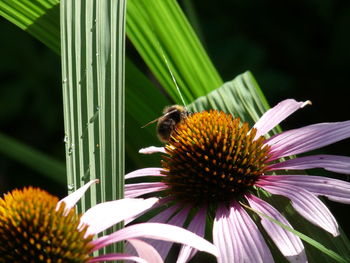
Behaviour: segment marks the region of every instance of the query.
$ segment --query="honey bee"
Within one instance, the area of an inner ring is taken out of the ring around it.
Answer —
[[[142,128],[147,126],[152,123],[157,122],[157,133],[159,140],[165,143],[169,141],[171,134],[176,128],[179,123],[183,120],[188,117],[190,113],[186,108],[186,107],[179,105],[171,105],[173,106],[168,106],[164,108],[162,116],[148,123],[142,127]]]

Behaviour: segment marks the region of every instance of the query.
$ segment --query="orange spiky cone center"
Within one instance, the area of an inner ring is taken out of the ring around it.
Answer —
[[[253,187],[257,179],[265,172],[267,160],[269,159],[269,147],[264,144],[264,138],[262,137],[255,139],[256,129],[249,130],[248,123],[241,124],[239,118],[234,119],[232,115],[217,111],[205,111],[192,114],[180,123],[171,135],[171,138],[166,146],[168,156],[164,156],[162,163],[166,174],[164,181],[169,187],[169,194],[179,200],[195,203],[215,203],[235,199]]]

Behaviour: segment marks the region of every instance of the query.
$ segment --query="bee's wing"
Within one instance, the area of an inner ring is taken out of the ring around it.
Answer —
[[[142,128],[144,128],[151,124],[156,122],[162,118],[163,118],[177,111],[177,109],[175,109],[173,110],[169,112],[168,112],[160,117],[156,118],[158,119],[153,120],[146,124],[141,127]]]

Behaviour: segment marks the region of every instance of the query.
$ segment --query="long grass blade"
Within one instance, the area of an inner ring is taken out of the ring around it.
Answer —
[[[129,0],[127,11],[127,32],[128,36],[144,60],[163,87],[174,100],[176,103],[183,104],[177,91],[166,63],[165,57],[169,64],[169,68],[173,73],[182,93],[185,98],[186,103],[190,103],[196,98],[204,95],[222,85],[222,81],[216,70],[212,64],[208,56],[176,1],[172,0],[150,0],[146,1],[138,0]]]
[[[61,5],[62,72],[63,86],[64,113],[66,140],[66,155],[68,183],[72,191],[92,179],[99,179],[100,183],[96,188],[92,188],[89,194],[81,201],[82,205],[79,210],[84,211],[88,208],[98,203],[122,198],[124,185],[125,119],[124,71],[125,59],[125,0],[112,1],[104,0],[88,0],[84,1],[62,0]],[[116,252],[117,248],[108,248],[108,252]],[[122,251],[120,246],[118,251]]]
[[[28,0],[10,1],[4,1],[6,0],[0,2],[0,15],[40,40],[47,46],[54,51],[60,50],[59,31],[60,33],[59,10],[59,0],[36,0],[32,1]]]

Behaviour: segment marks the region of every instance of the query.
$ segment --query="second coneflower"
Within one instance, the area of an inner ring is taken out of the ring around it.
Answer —
[[[254,209],[290,227],[288,221],[273,207],[267,202],[257,197],[259,191],[266,191],[274,195],[281,195],[290,199],[292,205],[301,216],[335,236],[339,235],[337,222],[326,206],[317,198],[324,195],[331,200],[350,204],[350,184],[340,180],[316,176],[296,175],[283,175],[286,169],[294,171],[315,168],[323,168],[330,171],[346,174],[350,173],[350,157],[327,155],[316,155],[286,160],[282,158],[310,151],[350,137],[350,121],[331,123],[322,123],[280,133],[268,139],[263,136],[294,112],[308,103],[287,99],[265,113],[251,130],[246,123],[241,124],[239,119],[234,119],[231,115],[216,111],[193,113],[179,124],[164,148],[151,147],[140,151],[144,153],[164,152],[161,168],[149,168],[138,170],[126,175],[127,179],[145,176],[158,176],[161,181],[126,185],[126,197],[134,197],[152,193],[163,198],[163,203],[167,205],[163,211],[150,221],[157,222],[165,222],[183,227],[185,221],[189,222],[187,228],[203,237],[207,217],[214,218],[212,235],[214,243],[219,249],[218,261],[223,263],[240,262],[273,262],[273,257],[260,231],[242,204],[248,205]],[[300,238],[263,217],[260,223],[284,256],[291,262],[308,262]],[[197,250],[183,245],[179,255],[179,262],[186,262],[195,254]],[[166,246],[153,243],[164,259],[168,253],[171,245]],[[277,171],[280,175],[272,175]]]
[[[216,248],[207,241],[184,229],[178,227],[162,224],[147,223],[134,225],[117,231],[111,234],[100,237],[93,240],[93,236],[117,223],[134,216],[151,207],[158,202],[158,198],[145,199],[125,199],[101,203],[91,208],[81,215],[77,215],[73,207],[94,181],[92,181],[60,201],[55,197],[40,189],[31,187],[13,191],[0,198],[0,262],[24,263],[29,262],[62,263],[85,263],[102,262],[116,260],[130,260],[134,262],[147,263],[163,262],[156,250],[139,238],[146,238],[157,239],[174,242],[182,242],[216,255]],[[112,253],[99,256],[92,256],[93,252],[111,244],[127,240],[136,250],[136,254]]]

